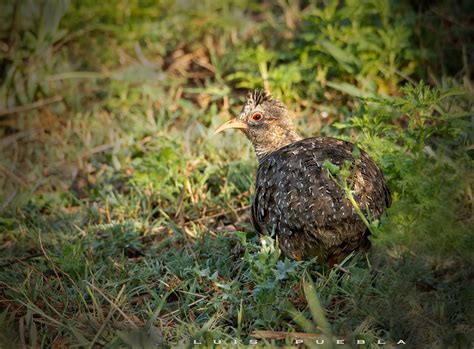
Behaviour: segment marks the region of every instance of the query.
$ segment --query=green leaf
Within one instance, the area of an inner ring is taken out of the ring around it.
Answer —
[[[360,149],[355,145],[352,151],[352,156],[356,159],[360,158],[361,154]]]
[[[324,159],[323,165],[331,174],[336,175],[340,172],[340,170],[339,166],[336,165],[331,162],[330,160],[326,159],[325,161]]]
[[[361,98],[370,97],[375,97],[375,95],[371,93],[364,91],[360,89],[356,86],[345,82],[333,82],[329,81],[325,83],[330,87],[335,89],[352,96]]]
[[[304,290],[305,294],[312,317],[316,322],[319,328],[324,334],[329,335],[331,334],[331,328],[329,323],[326,318],[324,309],[322,307],[313,285],[312,282],[304,282]]]
[[[357,63],[357,58],[346,51],[337,46],[331,42],[326,40],[322,40],[320,43],[330,55],[332,55],[337,61],[345,63]]]

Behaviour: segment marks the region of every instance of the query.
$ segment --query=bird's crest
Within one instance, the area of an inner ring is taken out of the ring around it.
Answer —
[[[265,91],[260,89],[256,89],[249,91],[249,92],[247,96],[247,104],[250,104],[254,106],[254,107],[266,101],[271,101],[272,99],[271,95]]]
[[[242,114],[246,114],[246,113],[260,105],[266,102],[274,105],[280,108],[287,108],[278,100],[273,98],[270,94],[265,91],[261,89],[255,89],[249,91],[246,97],[246,100],[242,110]]]

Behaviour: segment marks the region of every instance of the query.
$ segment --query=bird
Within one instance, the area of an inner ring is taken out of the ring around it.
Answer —
[[[217,128],[214,133],[218,134],[224,130],[235,129],[242,131],[254,147],[258,163],[255,188],[251,210],[252,224],[258,234],[272,237],[278,239],[278,245],[283,254],[297,261],[317,258],[317,260],[332,266],[341,262],[353,252],[369,250],[370,244],[370,231],[359,213],[371,219],[378,219],[391,204],[391,195],[381,170],[365,151],[356,147],[353,143],[332,137],[317,137],[303,138],[294,129],[288,109],[284,104],[263,90],[250,90],[247,95],[243,106],[238,116],[226,122]],[[352,194],[356,205],[349,200],[347,193],[328,169],[327,161],[340,168],[346,163],[351,163]]]

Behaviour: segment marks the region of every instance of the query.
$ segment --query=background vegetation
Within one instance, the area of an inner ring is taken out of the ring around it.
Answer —
[[[473,198],[472,194],[473,124],[473,7],[471,1],[441,2],[373,0],[363,1],[170,1],[12,0],[0,3],[0,347],[120,347],[189,346],[193,338],[212,346],[212,341],[262,337],[260,344],[291,345],[291,338],[281,339],[276,331],[314,333],[327,339],[344,338],[351,348],[357,339],[365,339],[367,347],[376,347],[378,339],[393,344],[401,338],[411,347],[469,347],[473,340]],[[341,269],[326,270],[315,261],[297,262],[282,258],[271,239],[260,241],[251,229],[248,211],[256,167],[255,155],[246,140],[235,131],[214,138],[212,129],[238,111],[247,88],[263,87],[287,103],[299,131],[306,136],[329,135],[351,140],[370,153],[383,169],[395,201],[372,238],[373,248],[368,256],[348,258]]]

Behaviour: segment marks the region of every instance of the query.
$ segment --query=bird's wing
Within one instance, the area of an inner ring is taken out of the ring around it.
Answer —
[[[257,186],[252,213],[254,224],[257,230],[262,233],[271,235],[275,230],[280,234],[288,236],[298,232],[303,232],[311,237],[316,237],[323,232],[331,231],[332,227],[341,227],[343,222],[349,230],[352,223],[360,223],[360,219],[341,188],[329,176],[323,164],[326,159],[341,167],[345,160],[353,161],[352,151],[354,144],[331,138],[310,138],[289,145],[271,154],[260,165],[257,176]],[[389,202],[389,194],[380,171],[373,161],[363,151],[356,169],[356,176],[354,182],[354,195],[357,202],[363,211],[367,209],[373,210],[372,215],[379,216]]]

